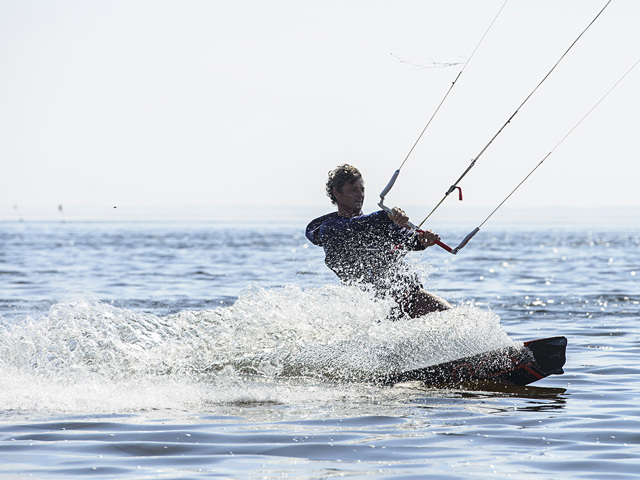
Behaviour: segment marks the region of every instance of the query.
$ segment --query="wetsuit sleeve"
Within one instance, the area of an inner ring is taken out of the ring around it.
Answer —
[[[311,241],[314,245],[321,246],[323,245],[320,235],[320,229],[323,224],[329,219],[337,217],[337,211],[329,214],[322,216],[311,221],[306,227],[305,234],[309,241]]]
[[[413,233],[413,231],[407,228],[402,227],[394,223],[388,218],[388,214],[384,211],[376,212],[377,213],[383,214],[386,219],[386,223],[389,237],[399,246],[407,250],[418,251],[423,250],[426,248]]]
[[[387,237],[390,242],[407,250],[421,250],[425,248],[412,233],[409,229],[401,227],[393,223],[385,211],[381,210],[367,215],[363,215],[348,219],[340,216],[335,212],[318,218],[309,223],[305,232],[308,239],[315,245],[324,246],[328,243],[340,242],[346,237],[367,233],[374,231],[378,232],[382,237]]]
[[[332,242],[337,241],[341,241],[341,238],[355,236],[373,231],[381,231],[386,232],[392,223],[384,211],[381,211],[355,217],[349,219],[338,216],[330,216],[319,226],[315,237],[320,244],[324,244],[328,241]]]

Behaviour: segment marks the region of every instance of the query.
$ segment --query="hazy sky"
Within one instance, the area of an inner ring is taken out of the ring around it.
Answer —
[[[0,0],[0,156],[3,168],[0,178],[0,205],[4,214],[19,206],[88,205],[92,208],[186,206],[317,206],[328,211],[332,208],[324,193],[326,172],[341,163],[353,163],[363,171],[368,192],[367,211],[374,208],[380,192],[404,157],[505,0],[316,0],[231,1],[203,0]],[[604,0],[510,0],[403,170],[387,202],[407,207],[414,218],[427,213],[605,4]],[[640,1],[615,0],[486,152],[462,183],[466,206],[494,206],[533,168],[640,57]],[[640,206],[640,92],[639,65],[554,153],[510,201],[509,206]]]

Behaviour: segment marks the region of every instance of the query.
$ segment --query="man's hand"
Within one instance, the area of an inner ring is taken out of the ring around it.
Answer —
[[[440,236],[430,230],[423,231],[419,230],[416,234],[419,241],[425,248],[435,245],[437,241],[441,241]],[[408,228],[407,223],[410,219],[403,210],[397,207],[394,207],[388,214],[391,221],[400,226]]]
[[[419,231],[417,234],[418,239],[422,245],[426,248],[432,246],[436,244],[436,242],[441,241],[441,238],[437,234],[430,230],[426,230],[424,231]]]
[[[402,227],[407,227],[407,223],[409,220],[409,218],[403,210],[397,207],[393,207],[391,212],[388,212],[389,219],[394,223]]]

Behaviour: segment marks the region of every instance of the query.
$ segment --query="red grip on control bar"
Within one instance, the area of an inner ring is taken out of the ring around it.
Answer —
[[[445,250],[450,253],[454,252],[453,251],[452,247],[449,246],[443,242],[438,240],[438,241],[435,242],[435,245],[437,245]],[[424,230],[418,229],[416,229],[416,232],[420,233],[424,233]]]
[[[452,248],[446,244],[440,241],[436,241],[435,244],[442,248],[450,253],[452,253]]]

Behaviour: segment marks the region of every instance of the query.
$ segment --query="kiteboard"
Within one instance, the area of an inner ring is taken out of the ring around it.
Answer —
[[[524,386],[549,376],[563,374],[563,369],[566,359],[567,338],[561,336],[525,342],[522,346],[494,350],[452,361],[402,372],[397,372],[384,375],[377,379],[377,383],[392,385],[403,382],[416,381],[431,385],[444,384],[463,384],[483,382],[492,382],[502,384]]]

